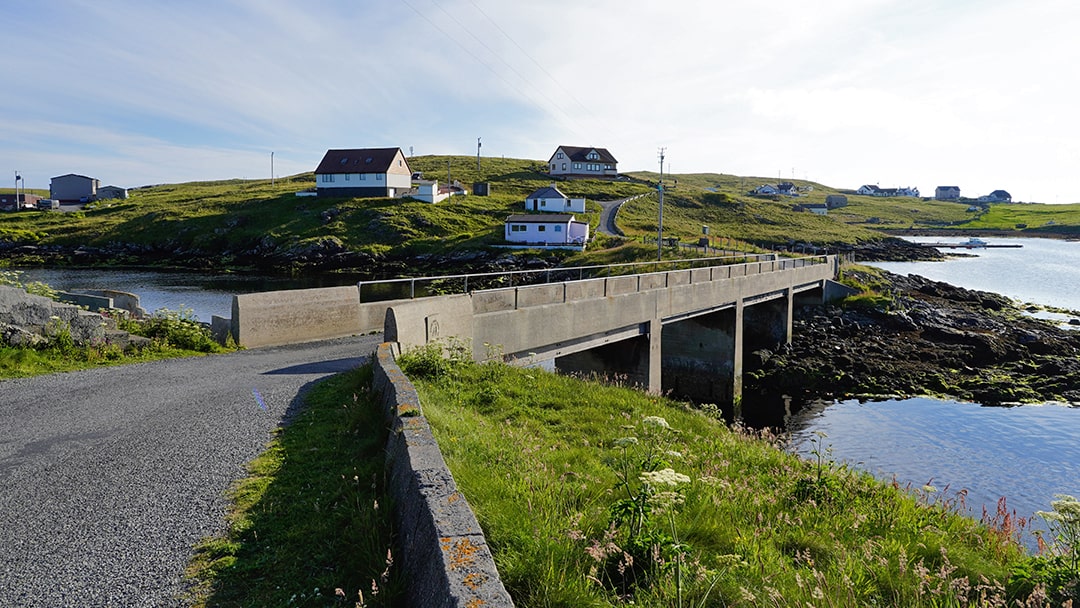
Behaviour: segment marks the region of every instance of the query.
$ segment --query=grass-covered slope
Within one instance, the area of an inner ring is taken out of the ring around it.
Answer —
[[[819,459],[807,462],[781,451],[773,441],[732,430],[712,416],[665,399],[534,370],[440,360],[437,351],[419,351],[403,358],[405,371],[419,387],[423,407],[458,485],[478,515],[504,581],[518,606],[802,606],[967,606],[986,598],[1003,599],[1010,568],[1023,560],[1022,552],[1003,531],[954,514],[945,500],[927,504],[932,494],[919,490],[911,494],[830,463],[825,437],[818,446]]]

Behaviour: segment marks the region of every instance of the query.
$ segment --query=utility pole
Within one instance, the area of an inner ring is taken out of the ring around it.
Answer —
[[[663,228],[662,224],[663,220],[663,196],[664,192],[663,179],[663,166],[665,155],[665,147],[659,148],[660,174],[658,185],[659,206],[658,207],[658,262],[662,260],[662,248],[663,244],[662,239]]]
[[[15,210],[21,210],[22,206],[22,203],[19,197],[19,183],[21,178],[17,169],[15,172]],[[24,192],[25,190],[25,183],[24,185]]]
[[[477,172],[479,173],[481,169],[481,151],[480,153],[481,147],[481,139],[479,136],[477,139]]]
[[[274,152],[272,151],[270,156],[271,162],[271,171],[272,185],[276,184],[275,183],[274,164]]]

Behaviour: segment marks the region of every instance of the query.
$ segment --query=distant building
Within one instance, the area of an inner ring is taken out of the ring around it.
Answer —
[[[585,198],[571,199],[560,191],[553,185],[541,188],[528,195],[525,200],[525,210],[555,213],[577,212],[585,213]]]
[[[994,190],[988,197],[989,202],[1012,202],[1012,198],[1010,194],[1006,191],[1002,190]]]
[[[825,201],[826,205],[828,209],[833,209],[847,206],[848,200],[845,195],[835,194],[837,195],[827,195]]]
[[[351,197],[396,197],[410,191],[412,172],[400,148],[370,148],[366,149],[329,149],[315,171],[316,183],[316,190],[319,196]]]
[[[88,202],[96,199],[100,183],[98,179],[76,174],[67,174],[51,178],[50,185],[50,198],[63,202]]]
[[[128,191],[123,188],[111,185],[99,187],[97,193],[97,200],[112,199],[128,199]]]
[[[37,204],[41,197],[35,194],[19,193],[16,198],[16,193],[8,193],[4,194],[0,194],[0,209],[12,211],[22,208],[36,208]]]
[[[617,175],[617,161],[611,153],[605,148],[576,147],[571,146],[559,146],[548,161],[549,174],[554,176],[558,175],[573,176],[613,177]]]
[[[516,214],[508,217],[504,224],[504,234],[506,241],[513,243],[544,245],[577,245],[584,246],[588,239],[589,233],[589,223],[576,221],[572,214]]]
[[[439,186],[437,180],[419,180],[412,182],[416,189],[415,193],[408,196],[414,199],[430,203],[437,203],[447,199],[453,196],[466,195],[467,193],[459,182],[448,186]]]
[[[803,203],[799,204],[793,205],[792,210],[798,212],[808,211],[818,215],[827,215],[828,207],[826,203]]]
[[[856,194],[880,197],[920,197],[918,188],[909,187],[889,188],[882,188],[876,185],[871,185],[867,184],[860,187],[856,192]]]
[[[960,197],[960,188],[955,186],[938,186],[935,191],[935,199],[940,200],[958,200]]]

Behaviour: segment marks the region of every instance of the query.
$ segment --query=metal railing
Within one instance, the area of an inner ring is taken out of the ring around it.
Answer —
[[[616,264],[544,269],[429,276],[367,281],[359,281],[357,285],[361,302],[371,302],[463,293],[475,291],[626,275],[733,265],[739,260],[752,260],[748,263],[779,262],[780,269],[824,263],[824,256],[812,256],[805,258],[780,259],[775,253],[762,254],[746,254],[706,258],[693,258],[677,260],[620,263]]]

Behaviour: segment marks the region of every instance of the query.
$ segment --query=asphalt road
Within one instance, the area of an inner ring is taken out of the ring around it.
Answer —
[[[300,394],[315,381],[356,366],[376,347],[381,336],[367,336],[299,345],[248,350],[225,355],[156,362],[0,382],[0,607],[152,607],[185,605],[183,572],[199,539],[223,531],[227,488],[245,474],[245,465],[262,451],[275,428],[298,407]],[[261,395],[265,409],[257,401],[253,389]]]

